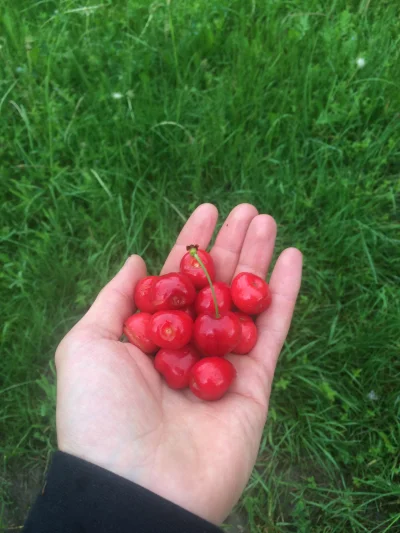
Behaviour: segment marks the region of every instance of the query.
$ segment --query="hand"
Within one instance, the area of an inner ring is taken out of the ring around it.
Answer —
[[[214,523],[222,523],[240,496],[249,478],[256,459],[268,408],[268,403],[276,362],[288,331],[301,279],[302,257],[297,249],[287,249],[279,257],[270,280],[272,304],[257,320],[259,339],[249,356],[228,356],[238,371],[238,376],[227,395],[217,402],[202,402],[189,391],[176,391],[169,389],[155,370],[151,359],[134,346],[119,341],[124,321],[134,310],[133,291],[138,280],[146,275],[146,265],[139,256],[131,256],[117,275],[100,293],[89,311],[61,342],[56,354],[58,383],[57,406],[57,428],[59,449],[98,465],[134,482]],[[240,271],[250,271],[264,277],[272,257],[277,226],[271,216],[259,215],[253,205],[243,204],[233,209],[219,233],[211,253],[216,265],[217,279],[228,282]],[[215,206],[204,204],[196,209],[185,225],[161,272],[179,271],[179,263],[187,244],[196,243],[206,249],[212,236],[218,215]]]

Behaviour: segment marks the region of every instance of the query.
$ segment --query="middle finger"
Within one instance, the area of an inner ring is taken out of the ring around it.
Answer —
[[[258,213],[257,209],[251,204],[240,204],[233,209],[228,216],[218,234],[214,245],[210,253],[214,260],[216,272],[216,280],[230,283],[238,262],[243,243],[249,226],[254,217],[256,217]]]
[[[252,221],[248,229],[236,269],[234,276],[242,272],[251,272],[265,279],[273,254],[277,229],[275,220],[269,215],[262,214],[255,217]]]

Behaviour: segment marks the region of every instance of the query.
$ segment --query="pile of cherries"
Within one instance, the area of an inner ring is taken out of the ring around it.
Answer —
[[[268,284],[257,275],[246,272],[239,273],[233,280],[230,288],[225,282],[215,282],[215,268],[211,254],[191,244],[180,262],[180,271],[159,276],[147,276],[137,283],[134,294],[135,304],[139,311],[128,318],[124,324],[124,333],[128,340],[148,355],[155,354],[154,365],[172,389],[181,389],[189,387],[196,396],[204,400],[219,400],[226,392],[237,374],[234,365],[223,357],[229,353],[244,355],[249,353],[257,341],[257,329],[252,317],[262,312],[270,305],[271,299]]]

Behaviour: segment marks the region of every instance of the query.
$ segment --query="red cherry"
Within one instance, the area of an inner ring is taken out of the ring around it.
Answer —
[[[152,285],[150,293],[150,299],[152,302],[156,311],[171,309],[179,309],[192,304],[194,302],[196,295],[195,289],[189,277],[181,273],[171,273],[160,276]]]
[[[189,385],[192,392],[201,399],[211,401],[220,399],[227,391],[236,375],[236,371],[233,365],[228,361],[222,358],[216,357],[203,358],[193,366],[190,372],[190,378]]]
[[[242,355],[249,353],[255,345],[257,341],[257,329],[255,324],[250,316],[240,312],[233,313],[239,318],[241,329],[241,335],[239,343],[236,346],[233,351],[234,353]]]
[[[179,309],[189,315],[192,319],[194,321],[197,315],[196,312],[194,303],[190,305]]]
[[[193,283],[196,289],[200,289],[208,285],[208,281],[206,275],[197,259],[191,255],[189,251],[182,257],[180,264],[180,271],[188,276]],[[197,253],[208,273],[212,281],[215,279],[215,268],[213,260],[210,254],[204,250],[197,249]]]
[[[137,308],[144,312],[151,313],[155,312],[154,304],[152,302],[150,298],[150,292],[153,284],[156,279],[158,279],[158,276],[148,276],[141,279],[137,284],[135,288],[134,294],[134,298],[135,304]]]
[[[197,314],[207,314],[215,317],[215,307],[210,286],[206,286],[197,295],[195,302],[195,306]],[[215,282],[213,285],[220,315],[225,314],[231,310],[231,304],[232,302],[230,288],[225,282]]]
[[[191,339],[193,328],[193,321],[184,311],[171,310],[173,311],[160,311],[151,316],[148,332],[149,337],[158,347],[165,348],[178,349],[184,347]]]
[[[238,318],[233,312],[230,312],[218,318],[203,314],[198,316],[195,321],[193,334],[196,345],[205,356],[214,356],[221,357],[233,350],[240,340],[240,323]]]
[[[271,303],[271,297],[268,284],[260,277],[254,274],[246,272],[242,272],[233,279],[231,287],[231,293],[233,301],[239,310],[251,315],[260,313],[266,309]]]
[[[148,331],[150,320],[153,316],[148,313],[140,312],[129,317],[124,323],[123,331],[128,340],[144,352],[144,353],[151,354],[157,351],[157,345],[149,338]]]
[[[200,355],[196,349],[190,345],[188,345],[180,349],[175,350],[169,349],[160,349],[155,358],[154,365],[157,371],[163,375],[169,387],[173,389],[182,389],[189,386],[189,374],[190,370],[196,362],[200,360]]]

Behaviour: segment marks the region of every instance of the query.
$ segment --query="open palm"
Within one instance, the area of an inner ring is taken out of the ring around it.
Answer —
[[[57,426],[59,449],[98,465],[134,482],[214,523],[221,523],[238,499],[248,480],[255,462],[267,413],[270,390],[277,359],[289,327],[301,279],[301,254],[295,249],[287,249],[279,257],[270,280],[272,304],[257,320],[259,339],[253,351],[247,356],[232,355],[228,357],[237,369],[238,376],[227,395],[218,402],[204,402],[196,398],[189,390],[177,391],[169,389],[154,368],[151,359],[134,346],[119,341],[124,321],[134,310],[133,289],[138,280],[146,275],[146,266],[140,257],[132,256],[117,275],[101,292],[89,311],[61,342],[56,355],[58,386],[57,409]],[[217,280],[228,282],[240,271],[251,271],[265,278],[272,256],[277,226],[271,216],[258,214],[254,206],[243,204],[233,209],[221,229],[211,252],[216,266]],[[217,209],[209,203],[196,209],[184,227],[161,272],[179,271],[179,263],[187,244],[197,243],[203,248],[208,246],[217,222]]]

